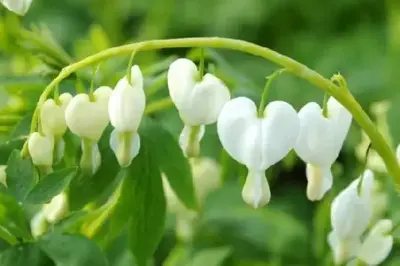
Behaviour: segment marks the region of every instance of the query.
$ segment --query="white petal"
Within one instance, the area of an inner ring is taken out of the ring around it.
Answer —
[[[0,0],[0,3],[4,5],[7,9],[16,13],[21,16],[25,15],[29,8],[32,3],[32,0]]]
[[[263,206],[267,204],[270,200],[271,194],[268,182],[265,176],[264,172],[253,171],[249,168],[249,172],[242,190],[242,196],[244,201],[248,204],[254,208],[258,208]]]
[[[193,62],[189,60],[184,58],[180,58],[173,62],[170,66],[168,72],[168,85],[170,96],[175,105],[179,109],[185,105],[187,101],[191,91],[194,87],[196,83],[199,78],[199,74],[196,66]]]
[[[370,220],[372,216],[372,209],[368,202],[363,198],[358,195],[357,188],[348,187],[340,193],[333,201],[331,207],[331,220],[332,226],[334,230],[338,235],[342,239],[355,238],[359,238],[364,232],[367,228]]]
[[[300,110],[298,115],[300,120],[300,132],[296,143],[295,150],[298,156],[307,163],[310,163],[317,166],[328,167],[332,165],[338,156],[341,146],[337,146],[335,140],[335,131],[336,129],[333,123],[322,115],[322,110],[318,104],[312,102],[307,104]]]
[[[1,183],[5,186],[7,186],[6,181],[7,177],[6,176],[6,170],[7,166],[5,165],[0,165],[0,183]]]
[[[223,107],[230,99],[230,93],[228,88],[217,78],[211,74],[206,74],[201,81],[197,83],[191,90],[185,103],[178,108],[181,117],[185,124],[192,125],[204,125],[211,124],[217,121],[217,119]]]
[[[30,155],[34,164],[40,166],[51,166],[53,163],[54,140],[54,136],[43,136],[39,133],[38,132],[34,132],[29,136],[28,147]]]
[[[44,215],[42,211],[37,212],[30,221],[30,226],[33,237],[37,238],[38,237],[44,234],[47,230],[47,222]]]
[[[68,201],[67,197],[65,193],[60,193],[60,194],[56,196],[52,199],[50,203],[44,205],[42,211],[45,218],[49,223],[54,223],[60,220],[64,217],[68,210]]]
[[[145,94],[143,90],[143,78],[138,66],[134,66],[132,69],[132,87],[128,82],[126,78],[121,79],[117,84],[109,99],[108,110],[111,124],[120,132],[135,132],[138,128],[145,109]]]
[[[256,117],[257,109],[254,103],[250,99],[243,97],[238,97],[228,102],[223,108],[218,119],[217,125],[218,135],[222,145],[229,155],[237,161],[245,165],[249,168],[254,169],[261,168],[261,121]]]
[[[262,143],[261,141],[262,149],[262,169],[266,169],[284,158],[295,145],[296,143],[300,127],[299,119],[297,113],[290,104],[282,101],[275,101],[268,104],[264,111],[264,117],[262,120]]]
[[[86,138],[96,142],[99,140],[104,130],[107,126],[109,120],[108,113],[108,100],[112,90],[108,87],[99,87],[94,93],[95,101],[91,102],[88,95],[84,94],[79,94],[74,97],[66,108],[65,115],[66,123],[71,131],[82,138]]]
[[[219,138],[224,148],[234,159],[252,169],[261,171],[266,169],[280,160],[287,155],[290,150],[294,147],[297,139],[299,128],[299,120],[296,112],[289,104],[280,101],[272,102],[264,109],[264,118],[261,119],[257,117],[257,110],[255,104],[250,100],[243,97],[239,97],[228,102],[224,107],[219,117],[217,126]]]
[[[392,249],[393,245],[393,236],[389,235],[389,234],[392,229],[393,225],[391,220],[384,219],[379,221],[372,229],[362,244],[357,256],[360,259],[365,262],[369,265],[378,265],[382,263],[389,255]]]
[[[67,128],[65,117],[65,110],[67,106],[72,99],[72,95],[68,93],[63,93],[59,98],[60,104],[56,104],[56,102],[52,99],[46,100],[40,109],[40,121],[44,134],[49,135],[62,136],[65,132]]]
[[[341,146],[342,146],[345,139],[347,135],[351,125],[352,117],[351,113],[345,108],[335,99],[332,97],[330,97],[327,103],[328,116],[330,120],[334,123],[336,130],[336,145]]]
[[[136,133],[119,133],[115,128],[110,135],[110,147],[114,152],[120,165],[124,167],[129,166],[134,158],[138,155],[140,148],[140,136]],[[125,145],[130,145],[128,154],[124,154],[126,149]],[[128,140],[124,138],[130,138]]]
[[[307,189],[307,195],[308,199],[312,201],[321,200],[326,192],[332,187],[333,179],[330,167],[323,168],[309,164],[307,164],[306,169],[306,174],[308,182]]]
[[[189,143],[193,128],[192,126],[185,125],[179,137],[179,144],[182,150],[186,156],[199,154],[200,150],[200,142],[203,137],[205,133],[205,126],[201,125],[194,140],[194,143]],[[194,149],[195,150],[190,150],[190,149]],[[192,147],[189,146],[191,145]]]
[[[333,231],[328,234],[328,243],[332,251],[335,264],[340,265],[349,260],[353,258],[357,253],[361,244],[359,238],[351,239],[346,239],[344,240],[339,238],[335,232],[336,231]]]

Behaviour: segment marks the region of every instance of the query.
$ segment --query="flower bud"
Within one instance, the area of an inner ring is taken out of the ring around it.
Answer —
[[[312,201],[321,200],[324,195],[332,186],[333,179],[330,167],[322,168],[311,164],[307,164],[306,169],[306,176],[308,181],[307,188],[307,195],[308,199]]]
[[[26,14],[32,3],[32,0],[0,0],[0,3],[4,5],[6,8],[15,13],[22,16]]]
[[[54,136],[44,136],[37,132],[34,132],[29,136],[28,145],[29,152],[31,156],[33,163],[34,164],[38,166],[51,166],[53,163],[54,140]]]
[[[54,197],[50,202],[50,203],[43,205],[43,210],[42,208],[43,215],[48,222],[52,224],[56,223],[64,217],[68,211],[68,201],[67,197],[65,193],[60,193],[60,194]]]
[[[75,134],[82,138],[86,138],[94,142],[98,142],[109,121],[108,110],[108,103],[112,90],[111,88],[103,86],[99,88],[93,93],[94,101],[90,101],[89,95],[85,94],[79,94],[74,97],[68,105],[65,111],[65,120],[70,130]]]
[[[377,223],[371,230],[363,242],[358,252],[357,257],[362,261],[370,265],[378,265],[382,263],[389,255],[393,246],[393,237],[391,233],[393,226],[392,220],[384,219],[377,222]]]
[[[62,93],[59,98],[55,101],[51,99],[46,100],[40,109],[40,120],[42,127],[43,133],[50,136],[53,135],[57,138],[60,138],[66,132],[67,128],[65,117],[65,111],[68,105],[73,98],[71,94],[67,93]]]

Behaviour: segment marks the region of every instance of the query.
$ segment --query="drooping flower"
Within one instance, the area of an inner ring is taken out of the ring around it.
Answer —
[[[117,84],[110,97],[108,110],[111,124],[115,128],[111,134],[110,139],[110,144],[117,158],[120,165],[125,167],[129,165],[135,156],[139,153],[140,145],[140,138],[137,132],[140,122],[144,112],[146,100],[144,91],[143,90],[143,77],[139,67],[135,65],[131,70],[131,80],[127,81],[127,77],[122,78]]]
[[[42,209],[43,215],[47,222],[52,223],[52,224],[57,222],[63,218],[67,212],[68,210],[68,202],[67,195],[63,192],[53,198],[48,204],[44,204]]]
[[[325,193],[331,188],[333,180],[330,168],[337,158],[342,147],[343,143],[351,125],[352,116],[338,101],[331,97],[327,103],[327,117],[324,117],[323,112],[319,105],[313,102],[306,105],[299,111],[300,127],[300,131],[295,148],[296,153],[301,159],[307,163],[306,174],[308,180],[307,193],[307,197],[313,201],[322,199]]]
[[[80,165],[81,167],[86,173],[91,174],[95,173],[100,165],[101,160],[98,146],[98,142],[109,121],[108,106],[109,98],[112,92],[111,88],[104,86],[94,91],[92,99],[86,94],[79,94],[74,97],[68,105],[65,112],[65,118],[67,125],[71,132],[77,135],[81,138],[82,154]]]
[[[213,75],[208,73],[201,77],[196,65],[190,60],[181,58],[173,62],[170,66],[168,72],[168,84],[170,96],[179,112],[180,116],[184,123],[185,127],[180,136],[180,142],[185,153],[198,152],[195,148],[189,147],[194,143],[199,143],[204,131],[204,125],[215,123],[224,104],[230,100],[230,93],[228,89],[221,80]],[[193,128],[196,132],[192,133]]]
[[[28,143],[28,150],[33,162],[35,165],[47,168],[51,167],[53,163],[54,140],[54,136],[47,136],[43,135],[38,132],[34,132],[29,136]]]
[[[257,116],[257,109],[254,103],[250,99],[243,97],[239,97],[230,101],[224,106],[218,119],[217,128],[219,138],[224,148],[230,156],[248,168],[248,175],[242,191],[242,196],[245,202],[256,208],[260,207],[268,203],[270,199],[270,189],[265,176],[265,170],[275,164],[286,156],[296,143],[300,125],[298,115],[291,105],[282,101],[277,101],[269,103],[264,110],[264,116],[261,118]]]
[[[26,14],[28,10],[31,5],[33,0],[0,0],[0,3],[4,5],[6,8],[15,13],[22,16]]]
[[[375,181],[372,171],[367,170],[363,173],[363,177],[360,192],[358,188],[361,177],[355,180],[346,188],[336,196],[331,205],[331,219],[332,231],[328,237],[328,241],[333,251],[335,262],[340,264],[355,256],[361,244],[361,237],[368,227],[370,223],[373,213],[373,207],[372,203],[373,199],[373,188]]]

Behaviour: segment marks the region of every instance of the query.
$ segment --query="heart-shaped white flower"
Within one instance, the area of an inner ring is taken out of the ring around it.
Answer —
[[[11,11],[16,13],[19,15],[25,15],[31,5],[33,0],[0,0],[0,3],[4,5],[5,7]]]
[[[128,166],[136,155],[138,154],[140,147],[140,139],[137,133],[145,108],[146,101],[143,86],[143,77],[140,68],[136,65],[131,68],[131,80],[129,83],[126,77],[122,78],[117,84],[110,97],[108,108],[110,120],[115,129],[112,133],[110,139],[110,145],[116,156],[120,165],[124,167]]]
[[[277,101],[269,103],[265,109],[263,118],[257,117],[257,109],[254,103],[249,99],[244,97],[240,97],[230,101],[224,106],[218,119],[217,127],[219,138],[225,150],[237,161],[245,165],[249,170],[247,181],[252,185],[246,184],[242,191],[242,195],[245,201],[255,207],[259,207],[269,202],[270,196],[269,187],[264,173],[266,169],[275,164],[286,156],[294,146],[296,142],[300,126],[298,117],[296,112],[291,105],[282,101]]]
[[[68,202],[67,195],[63,192],[53,198],[48,204],[44,204],[42,210],[44,216],[46,220],[50,223],[55,223],[62,219],[64,217],[68,210]]]
[[[170,66],[168,72],[168,84],[170,96],[179,112],[182,119],[185,124],[191,126],[195,126],[211,124],[217,121],[218,116],[225,103],[229,101],[230,97],[230,92],[220,79],[211,74],[207,74],[201,78],[196,66],[191,60],[181,58],[173,62]]]
[[[58,103],[52,99],[46,100],[40,109],[40,121],[42,128],[43,133],[47,135],[53,135],[57,137],[61,137],[65,132],[67,128],[65,117],[65,111],[68,105],[73,98],[71,94],[67,93],[64,93],[59,96]]]
[[[342,147],[345,138],[350,128],[352,118],[351,115],[341,104],[331,97],[327,103],[327,109],[328,117],[323,117],[323,112],[319,105],[313,102],[306,105],[300,110],[298,115],[300,120],[300,132],[295,147],[295,151],[300,158],[307,163],[307,169],[306,173],[308,181],[307,195],[310,200],[320,200],[324,195],[332,186],[332,175],[330,169],[337,158]]]
[[[53,163],[54,140],[54,136],[46,136],[42,135],[38,132],[34,132],[29,136],[28,145],[28,150],[34,164],[38,166],[51,166]]]
[[[75,134],[82,138],[86,138],[97,143],[100,138],[109,121],[108,108],[108,104],[109,98],[112,92],[111,88],[104,86],[97,89],[94,93],[94,101],[90,101],[88,94],[79,94],[74,97],[66,108],[65,115],[66,122],[70,130]]]

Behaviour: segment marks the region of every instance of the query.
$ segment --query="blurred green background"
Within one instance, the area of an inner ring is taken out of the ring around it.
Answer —
[[[339,72],[346,78],[351,91],[364,108],[379,124],[381,130],[395,146],[400,140],[400,1],[352,0],[321,1],[317,0],[143,0],[35,0],[27,16],[20,18],[0,8],[0,129],[2,141],[27,134],[32,111],[42,90],[61,69],[70,63],[107,48],[132,42],[153,39],[185,37],[216,36],[243,39],[273,49],[305,64],[328,78]],[[329,209],[331,200],[350,180],[359,176],[363,168],[363,157],[368,141],[361,143],[361,131],[354,122],[337,164],[333,168],[336,183],[323,201],[316,203],[308,202],[305,193],[306,181],[303,164],[293,153],[268,171],[272,192],[272,202],[260,211],[252,210],[243,203],[240,196],[240,186],[245,174],[245,169],[230,159],[222,150],[216,135],[215,125],[208,127],[202,146],[202,155],[219,159],[223,167],[224,186],[208,198],[198,232],[191,248],[177,243],[174,233],[174,223],[171,215],[164,238],[155,256],[156,265],[161,265],[173,249],[177,255],[192,249],[204,259],[199,265],[271,266],[290,265],[331,265],[331,255],[325,238],[330,230]],[[276,67],[265,60],[240,53],[222,50],[206,50],[208,68],[227,83],[234,96],[247,96],[259,102],[265,79]],[[165,71],[175,55],[198,59],[198,50],[173,49],[156,52],[140,53],[135,59],[146,75],[146,89],[154,91],[147,102],[166,97]],[[284,74],[274,83],[268,100],[278,99],[288,101],[298,110],[309,101],[322,102],[323,92],[288,74]],[[124,72],[129,58],[117,57],[104,63],[96,77],[96,85],[114,85]],[[172,108],[153,115],[177,136],[183,126],[176,111]],[[89,86],[92,69],[86,69],[69,78],[61,84],[61,91],[74,91],[77,86]],[[400,203],[384,173],[379,173],[390,196],[387,217],[400,221]],[[106,250],[113,265],[128,265],[122,240]],[[393,250],[391,257],[384,265],[400,265],[400,253],[397,246]],[[387,101],[387,108],[373,105],[382,101]]]

